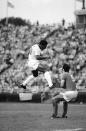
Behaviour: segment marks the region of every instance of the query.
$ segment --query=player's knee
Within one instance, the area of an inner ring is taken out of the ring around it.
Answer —
[[[45,72],[48,71],[50,71],[50,68],[48,66],[45,68]]]
[[[56,101],[53,97],[52,99],[52,103],[55,104],[56,104]]]
[[[60,102],[59,100],[53,97],[52,100],[53,105],[55,105]]]
[[[34,77],[38,77],[38,70],[33,70],[32,73]]]

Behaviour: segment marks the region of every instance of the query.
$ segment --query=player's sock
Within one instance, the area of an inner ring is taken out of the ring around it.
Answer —
[[[35,77],[32,75],[31,75],[29,76],[23,81],[23,85],[25,85],[29,82],[31,82],[29,81]]]
[[[51,117],[51,119],[55,119],[60,117],[54,114],[52,114]]]
[[[54,83],[51,87],[50,85],[50,89],[56,88],[55,87]]]
[[[20,87],[24,89],[26,89],[26,86],[22,84],[20,84]]]
[[[48,83],[48,84],[50,88],[53,84],[52,83],[50,72],[49,73],[48,71],[44,73],[44,76]]]

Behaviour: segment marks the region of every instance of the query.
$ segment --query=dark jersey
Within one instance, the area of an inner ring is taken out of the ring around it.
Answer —
[[[64,84],[63,88],[67,90],[76,90],[76,86],[74,81],[72,79],[71,75],[69,73],[65,72],[64,74],[63,72],[62,79],[65,81]]]

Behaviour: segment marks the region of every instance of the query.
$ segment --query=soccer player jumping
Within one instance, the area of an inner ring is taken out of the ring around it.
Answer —
[[[48,89],[47,87],[47,91],[49,88],[53,88],[53,85],[50,73],[50,69],[47,65],[47,68],[46,66],[41,64],[40,60],[43,60],[51,58],[49,57],[45,57],[42,55],[42,51],[47,48],[48,42],[46,40],[42,40],[37,44],[33,45],[30,49],[30,52],[28,57],[28,61],[27,64],[28,62],[28,67],[31,69],[32,75],[28,76],[23,82],[21,85],[22,88],[26,89],[26,84],[32,79],[36,77],[38,77],[38,72],[42,72],[44,75],[44,76],[48,83],[49,87]]]

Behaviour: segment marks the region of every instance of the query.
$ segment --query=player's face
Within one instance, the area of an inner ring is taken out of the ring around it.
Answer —
[[[46,49],[47,45],[41,45],[41,49],[43,50]]]

